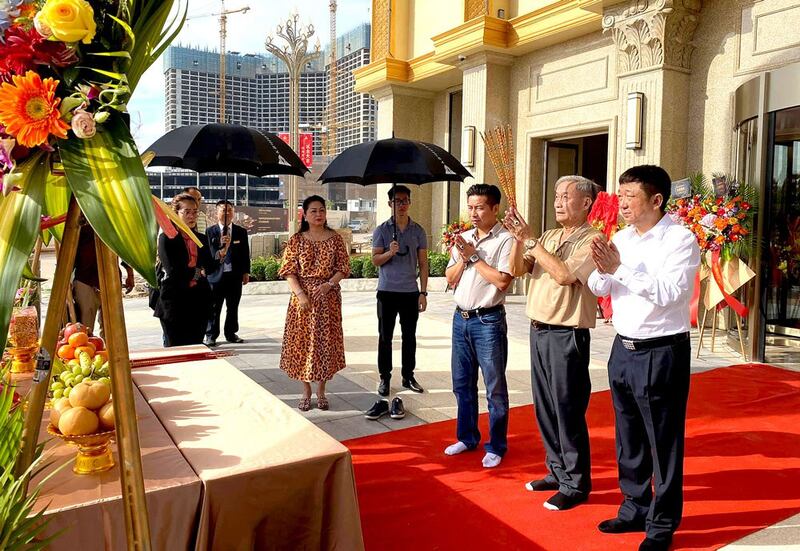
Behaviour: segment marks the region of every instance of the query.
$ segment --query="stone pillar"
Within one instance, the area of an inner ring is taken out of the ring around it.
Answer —
[[[619,131],[617,135],[617,166],[620,172],[638,164],[658,164],[667,170],[673,179],[683,178],[692,168],[687,166],[688,111],[689,105],[689,78],[691,67],[691,56],[694,49],[692,39],[699,20],[701,0],[631,0],[604,10],[603,29],[612,34],[617,50],[617,63],[619,99]],[[644,96],[642,128],[642,148],[634,150],[626,149],[627,102],[629,92],[642,92]]]
[[[509,124],[510,67],[514,57],[490,52],[484,52],[467,57],[459,65],[463,72],[463,94],[462,123],[464,127],[471,126],[476,127],[475,142],[475,166],[468,168],[474,177],[463,182],[460,199],[462,216],[466,216],[466,203],[465,194],[468,187],[474,183],[489,183],[498,185],[497,175],[490,161],[480,134],[497,126]]]
[[[434,94],[430,92],[397,86],[390,85],[371,92],[377,103],[377,138],[382,139],[394,137],[429,142],[433,142],[434,109]],[[429,184],[419,186],[411,185],[412,203],[409,213],[410,217],[423,226],[430,239],[432,232],[432,196],[433,186]],[[387,194],[392,184],[382,184],[377,186],[377,225],[391,217]],[[405,184],[398,180],[397,184]]]

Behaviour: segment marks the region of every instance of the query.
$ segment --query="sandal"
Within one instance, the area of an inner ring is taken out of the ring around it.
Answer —
[[[328,410],[329,408],[329,403],[328,399],[324,396],[317,398],[317,405],[318,409],[323,410]]]
[[[297,407],[301,411],[309,411],[311,407],[311,398],[309,397],[305,397],[301,399],[300,400]]]

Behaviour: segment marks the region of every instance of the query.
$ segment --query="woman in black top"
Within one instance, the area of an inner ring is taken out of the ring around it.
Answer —
[[[202,343],[211,310],[211,290],[206,275],[217,267],[210,253],[206,236],[195,230],[199,205],[193,196],[183,193],[173,198],[172,207],[184,223],[191,228],[198,240],[203,244],[201,248],[180,230],[173,239],[162,233],[158,239],[158,253],[164,274],[160,289],[160,295],[153,314],[160,319],[164,334],[164,345],[167,347]]]

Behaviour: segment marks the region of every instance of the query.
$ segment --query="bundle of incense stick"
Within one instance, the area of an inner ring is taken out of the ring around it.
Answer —
[[[509,206],[516,207],[515,170],[515,160],[511,125],[505,127],[499,126],[481,135],[491,162],[498,176],[501,189],[507,198]]]

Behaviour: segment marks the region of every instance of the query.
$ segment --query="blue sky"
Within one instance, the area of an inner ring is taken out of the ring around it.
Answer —
[[[248,5],[250,11],[228,16],[226,50],[244,53],[265,53],[264,43],[268,34],[273,33],[280,22],[285,20],[294,11],[299,12],[301,23],[312,23],[323,47],[329,43],[329,0],[225,0],[225,10],[234,10]],[[164,133],[164,92],[163,63],[159,59],[145,74],[139,83],[128,106],[131,116],[132,131],[141,152]],[[220,12],[221,0],[188,0],[189,19],[174,44],[219,49],[219,30],[218,17],[208,16]],[[342,33],[371,18],[371,0],[337,0],[337,32]]]

